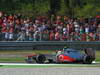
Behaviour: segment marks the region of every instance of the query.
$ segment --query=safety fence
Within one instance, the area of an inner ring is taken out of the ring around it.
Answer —
[[[100,41],[86,42],[75,42],[61,41],[41,41],[37,42],[36,40],[36,42],[32,41],[11,41],[7,42],[5,41],[1,41],[0,44],[0,50],[55,50],[62,49],[64,47],[74,48],[77,49],[92,48],[96,50],[100,50]]]

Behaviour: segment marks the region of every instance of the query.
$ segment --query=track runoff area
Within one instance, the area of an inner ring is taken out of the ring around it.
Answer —
[[[0,75],[100,75],[100,66],[99,61],[98,63],[88,64],[34,64],[20,63],[0,63]]]
[[[100,67],[100,62],[94,62],[91,64],[35,64],[21,63],[0,63],[0,67],[10,67],[8,68],[13,67]]]

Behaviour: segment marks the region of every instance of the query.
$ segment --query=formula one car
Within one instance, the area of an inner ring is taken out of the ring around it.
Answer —
[[[83,53],[79,50],[77,50],[69,48],[63,48],[63,50],[58,51],[54,54],[39,54],[35,55],[37,54],[33,55],[28,55],[26,59],[24,60],[28,63],[33,63],[35,61],[37,63],[78,63],[91,64],[93,60],[94,62],[95,58],[95,51],[90,48],[88,49],[83,50],[86,52]]]

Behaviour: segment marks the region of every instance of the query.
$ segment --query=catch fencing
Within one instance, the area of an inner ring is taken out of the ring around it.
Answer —
[[[61,41],[35,41],[37,42],[31,41],[11,41],[7,42],[5,41],[1,41],[0,44],[0,50],[58,50],[63,48],[64,47],[74,48],[77,49],[92,48],[96,50],[100,50],[100,41],[86,42],[75,42]]]

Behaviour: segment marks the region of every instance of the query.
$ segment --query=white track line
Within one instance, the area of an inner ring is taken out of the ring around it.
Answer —
[[[49,66],[53,66],[53,65],[82,65],[82,64],[28,64],[28,63],[0,63],[0,65],[33,65],[33,66],[48,66],[49,65]],[[100,62],[96,62],[92,64],[100,64]],[[84,65],[84,64],[83,65]]]
[[[50,66],[55,65],[60,65],[58,64],[34,64],[22,63],[0,63],[0,65],[34,65],[32,66],[37,65],[35,66],[40,66],[45,65],[43,66],[48,65],[52,65]]]

